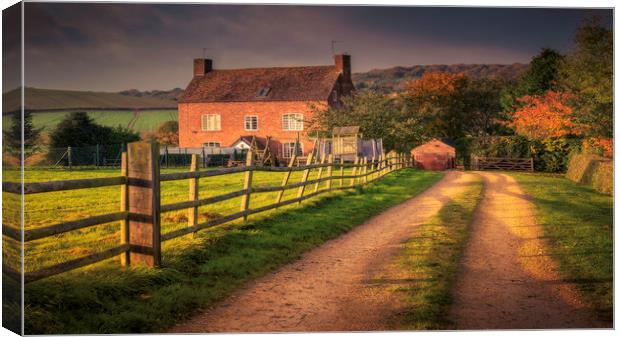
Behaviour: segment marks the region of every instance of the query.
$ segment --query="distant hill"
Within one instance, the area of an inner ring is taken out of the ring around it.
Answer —
[[[419,65],[408,67],[404,67],[400,66],[386,69],[375,69],[362,73],[355,73],[352,75],[355,86],[359,90],[367,90],[371,89],[381,92],[402,91],[407,82],[413,80],[418,79],[426,72],[439,71],[453,73],[463,73],[472,78],[501,78],[509,80],[515,80],[530,66],[527,64],[514,63],[509,65],[493,64],[467,64],[445,65]]]
[[[136,110],[159,109],[177,109],[177,101],[170,99],[164,99],[156,97],[137,97],[107,92],[77,91],[69,90],[42,89],[26,87],[25,92],[25,109],[35,111],[75,110],[79,109],[88,110]],[[19,110],[20,102],[20,91],[16,89],[3,94],[3,113]]]
[[[30,88],[26,88],[25,92],[26,100],[26,109],[34,111],[62,111],[82,109],[87,110],[140,110],[177,109],[177,100],[183,94],[183,89],[141,91],[136,89],[125,90],[117,93]],[[436,71],[455,73],[464,73],[471,78],[490,78],[495,77],[510,80],[515,80],[530,66],[526,64],[515,63],[510,65],[490,64],[425,65],[419,65],[408,67],[399,66],[387,69],[376,69],[366,72],[353,74],[353,80],[358,90],[374,90],[385,93],[403,90],[406,82],[420,78],[425,72]],[[3,112],[10,112],[19,110],[20,92],[16,89],[3,94]]]
[[[119,94],[128,96],[137,97],[150,97],[163,99],[168,100],[178,101],[179,97],[182,95],[184,90],[180,88],[175,88],[170,90],[162,90],[142,91],[135,89],[124,90],[119,92]]]

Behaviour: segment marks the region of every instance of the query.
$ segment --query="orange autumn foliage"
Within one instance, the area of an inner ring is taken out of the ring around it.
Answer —
[[[513,120],[509,125],[515,129],[518,134],[534,139],[542,139],[565,136],[570,134],[575,135],[580,135],[581,131],[580,127],[575,121],[572,115],[572,109],[566,102],[571,98],[570,94],[551,91],[548,91],[545,95],[535,96],[524,96],[517,99],[524,105],[513,113]]]
[[[413,96],[429,95],[434,96],[446,96],[455,92],[462,81],[466,80],[466,76],[462,73],[456,73],[458,74],[435,71],[436,72],[427,72],[422,75],[420,79],[408,83],[406,89],[408,95]]]
[[[613,138],[585,138],[582,144],[583,152],[586,153],[602,154],[604,157],[611,158],[613,157]]]

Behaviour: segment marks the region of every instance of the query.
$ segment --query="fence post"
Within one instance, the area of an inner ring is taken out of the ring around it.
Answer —
[[[530,172],[533,172],[534,170],[533,158],[531,158],[529,159],[530,167]]]
[[[300,198],[303,196],[306,184],[310,171],[310,169],[305,169],[303,172],[301,183],[302,181],[303,185],[299,187],[297,197]],[[306,165],[311,165],[313,161],[314,157],[314,149],[308,154]],[[301,204],[301,200],[300,199],[299,204]],[[316,143],[315,146],[316,148]]]
[[[189,200],[197,201],[199,198],[199,177],[189,179]],[[198,223],[198,205],[189,209],[188,210],[188,227],[195,227]],[[191,161],[190,171],[194,172],[198,171],[198,154],[192,154]]]
[[[206,168],[207,167],[206,162],[206,157],[204,147],[201,148],[201,153],[202,157],[201,158],[202,168]]]
[[[293,167],[297,157],[297,149],[295,145],[294,153],[295,152],[291,157],[288,166],[289,170],[286,172],[282,182],[281,187],[284,188],[287,184],[289,180],[292,173],[292,167]],[[283,197],[284,191],[285,193],[284,189],[280,191],[279,191],[277,196],[276,203],[280,203]]]
[[[329,179],[328,178],[327,185],[327,189],[330,190],[332,189],[332,183],[333,171],[333,167],[334,161],[333,154],[329,154],[328,157],[328,161],[329,167],[328,165],[328,170],[327,174]]]
[[[342,156],[341,155],[339,160],[340,166],[340,178],[341,176],[339,183],[339,187],[343,187],[343,178],[342,178],[344,175],[344,161]]]
[[[323,167],[320,167],[318,173],[317,180],[321,179],[323,170]],[[325,154],[322,154],[321,156],[320,163],[321,165],[324,164],[326,159]],[[320,181],[315,184],[314,192],[317,192],[319,188],[320,184]]]
[[[374,154],[372,158],[371,158],[369,167],[370,169],[370,181],[374,180],[375,178],[375,156]]]
[[[383,172],[384,158],[384,154],[382,153],[379,157],[379,159],[377,165],[377,177],[375,178],[379,178],[382,176]]]
[[[363,157],[363,174],[362,172],[363,176],[363,183],[366,184],[368,183],[367,175],[368,159],[367,157]]]
[[[357,172],[357,166],[359,162],[359,156],[356,156],[355,159],[354,164],[351,181],[350,182],[350,186],[354,186],[356,178]]]
[[[120,194],[120,212],[129,212],[128,201],[128,184],[127,182],[121,185]],[[129,227],[127,218],[120,221],[120,239],[121,245],[130,243],[129,232]],[[127,177],[128,173],[127,152],[123,151],[121,154],[121,176]],[[130,252],[128,251],[121,254],[121,265],[124,266],[130,265]]]
[[[254,154],[253,150],[248,150],[246,156],[246,168],[249,168],[249,170],[245,172],[244,189],[246,192],[242,197],[241,207],[241,211],[247,211],[249,208],[251,194],[253,173],[254,159]],[[243,217],[244,221],[247,221],[249,215],[245,214]]]
[[[159,145],[154,142],[134,142],[129,144],[127,153],[128,171],[129,221],[129,236],[131,248],[131,258],[132,263],[136,262],[143,263],[149,266],[157,266],[161,265],[160,195]]]
[[[70,171],[72,167],[72,150],[71,146],[68,146],[67,149],[68,165]]]

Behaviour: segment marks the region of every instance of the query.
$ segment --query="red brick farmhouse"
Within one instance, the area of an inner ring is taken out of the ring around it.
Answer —
[[[179,123],[179,146],[187,148],[236,146],[241,137],[254,137],[262,141],[269,137],[270,151],[279,158],[289,158],[296,139],[299,133],[304,156],[312,149],[312,141],[307,132],[307,123],[314,116],[310,105],[325,106],[339,105],[342,95],[348,95],[355,89],[351,80],[350,55],[335,55],[335,64],[327,66],[284,67],[239,69],[212,69],[212,61],[208,59],[194,59],[194,76],[178,103]]]

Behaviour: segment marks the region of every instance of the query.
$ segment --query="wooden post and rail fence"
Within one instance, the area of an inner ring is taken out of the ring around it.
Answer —
[[[112,186],[120,186],[120,207],[119,211],[22,231],[3,224],[2,234],[14,240],[27,242],[116,221],[120,221],[120,245],[105,250],[23,274],[25,282],[31,282],[119,256],[121,265],[144,264],[151,266],[161,266],[161,242],[176,238],[241,218],[245,220],[251,215],[287,205],[297,203],[329,191],[349,189],[364,185],[387,174],[413,165],[410,156],[402,154],[382,155],[378,159],[357,157],[354,163],[336,162],[332,155],[318,159],[314,150],[308,155],[305,166],[295,167],[296,154],[291,158],[287,167],[256,166],[253,151],[247,152],[246,166],[206,170],[198,170],[197,156],[193,155],[190,170],[186,172],[160,173],[159,148],[158,143],[136,142],[128,145],[127,152],[122,153],[121,175],[114,177],[26,183],[3,182],[3,192],[18,194],[32,194]],[[242,190],[199,199],[199,179],[243,172],[245,177]],[[198,207],[225,201],[241,196],[241,203],[239,212],[198,223]],[[160,198],[160,183],[175,180],[189,180],[189,200],[162,205]],[[162,213],[180,210],[188,210],[188,223],[186,227],[162,233],[160,217]],[[285,175],[280,186],[253,186],[253,174],[257,171],[281,172]],[[278,192],[273,204],[251,209],[251,199],[254,193]],[[293,171],[302,171],[301,182],[289,183]],[[298,188],[296,197],[283,200],[284,191]],[[318,168],[317,178],[309,180],[310,171]],[[5,264],[4,269],[11,275],[20,275]],[[344,168],[354,168],[351,175],[344,175]],[[332,184],[332,180],[339,180],[339,185]],[[311,191],[305,187],[315,185]],[[334,174],[335,169],[339,169],[339,174]],[[319,188],[324,181],[326,186]],[[349,183],[342,183],[350,178]]]

